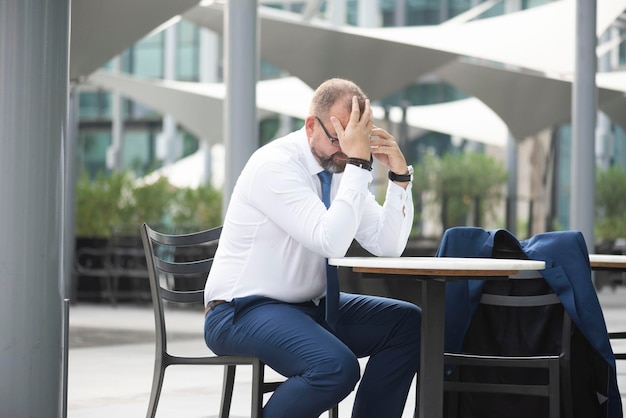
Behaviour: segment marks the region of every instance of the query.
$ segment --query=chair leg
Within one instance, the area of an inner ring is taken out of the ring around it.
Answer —
[[[328,411],[329,418],[339,418],[339,410],[338,405],[336,405]]]
[[[162,360],[156,359],[155,363],[153,375],[153,379],[148,408],[146,416],[148,418],[154,418],[158,404],[162,387],[165,369],[166,366],[163,366]]]
[[[224,365],[224,375],[223,382],[222,397],[219,416],[222,418],[227,418],[229,417],[232,400],[234,385],[236,366],[234,365]]]
[[[572,398],[571,379],[570,366],[569,361],[562,361],[559,376],[560,393],[560,397],[562,400],[561,404],[563,407],[563,413],[560,415],[564,418],[573,418]]]
[[[252,364],[252,393],[251,418],[262,418],[263,396],[264,370],[265,364],[259,360],[261,359],[255,358]]]
[[[558,362],[552,362],[549,367],[549,414],[550,418],[560,418],[560,381],[559,368],[560,366]]]
[[[420,395],[419,374],[419,370],[416,374],[415,379],[416,383],[415,384],[415,400],[414,417],[417,418],[419,415],[419,405]]]

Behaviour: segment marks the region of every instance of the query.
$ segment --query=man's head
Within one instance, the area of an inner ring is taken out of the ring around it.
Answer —
[[[337,140],[337,134],[330,120],[331,115],[337,117],[344,128],[349,120],[352,107],[352,97],[357,96],[361,113],[362,115],[367,97],[361,89],[354,82],[344,79],[334,78],[326,81],[319,86],[314,93],[310,106],[310,113],[305,122],[307,134],[312,153],[325,170],[338,173],[344,171],[347,157],[342,151]]]

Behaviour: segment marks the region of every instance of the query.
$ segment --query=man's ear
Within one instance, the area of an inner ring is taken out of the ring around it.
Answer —
[[[305,125],[306,133],[308,138],[312,137],[314,128],[314,123],[315,125],[316,120],[314,116],[307,116],[305,120]]]

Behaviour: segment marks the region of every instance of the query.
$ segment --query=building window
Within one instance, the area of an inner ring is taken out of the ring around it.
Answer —
[[[164,48],[164,33],[161,32],[157,34],[143,39],[133,46],[125,51],[122,55],[122,71],[131,74],[152,78],[163,78]]]
[[[446,19],[452,18],[468,10],[472,7],[471,0],[449,0],[448,7],[447,15]]]
[[[619,65],[621,66],[625,64],[626,64],[626,42],[622,42],[619,46]],[[619,36],[624,36],[625,30],[621,30],[618,32],[620,32]]]
[[[105,119],[111,117],[111,94],[103,91],[87,91],[79,93],[79,119]]]
[[[406,26],[427,25],[435,25],[441,23],[440,0],[406,0]]]
[[[552,0],[523,0],[522,5],[522,9],[526,9],[546,4],[550,2]]]
[[[200,65],[199,61],[200,47],[200,29],[190,22],[182,21],[177,25],[178,35],[177,60],[177,79],[184,81],[199,81],[199,71]]]

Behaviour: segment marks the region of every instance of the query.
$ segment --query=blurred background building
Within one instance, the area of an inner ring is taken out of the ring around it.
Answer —
[[[123,94],[103,88],[88,80],[78,84],[78,147],[79,169],[93,178],[99,173],[132,170],[139,178],[191,155],[195,162],[182,169],[191,185],[210,182],[219,188],[223,181],[223,146],[220,138],[199,138],[170,116],[152,109],[150,104],[130,99]],[[274,8],[302,15],[304,21],[321,18],[333,26],[377,27],[430,26],[449,22],[475,9],[475,21],[547,5],[551,0],[360,0],[330,0],[326,1],[260,2],[260,8]],[[220,34],[194,23],[183,15],[182,19],[150,33],[104,66],[105,71],[153,80],[158,79],[197,83],[221,83],[223,79],[223,43]],[[518,138],[519,150],[516,156],[515,196],[509,196],[516,206],[518,219],[538,218],[534,222],[538,231],[569,227],[570,158],[571,127],[568,122],[552,125],[526,138]],[[411,164],[419,165],[427,154],[461,153],[468,150],[485,153],[512,165],[504,143],[495,145],[462,136],[446,130],[409,129],[405,119],[388,126],[399,141]],[[417,77],[403,88],[376,101],[377,106],[388,109],[395,106],[406,111],[407,107],[445,103],[472,97],[434,73]],[[597,126],[597,163],[599,167],[626,166],[626,136],[622,128],[600,111]],[[618,71],[626,61],[626,45],[623,41],[626,26],[624,18],[615,21],[602,36],[603,43],[613,45],[600,58],[598,71]],[[259,123],[259,145],[302,125],[302,119],[278,113],[266,113]],[[263,59],[260,68],[260,81],[294,75]],[[440,232],[442,227],[423,227],[422,234],[431,235]],[[454,126],[460,115],[450,110],[448,124]],[[389,61],[389,73],[380,77],[394,77],[394,63]],[[554,32],[560,29],[560,21],[554,21]]]

